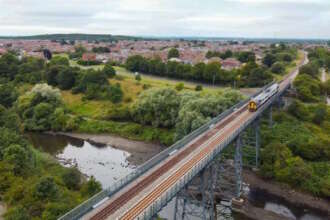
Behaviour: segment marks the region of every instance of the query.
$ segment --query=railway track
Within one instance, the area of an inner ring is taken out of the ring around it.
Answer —
[[[132,186],[128,190],[102,209],[102,210],[90,218],[92,220],[102,220],[106,219],[133,198],[144,189],[149,186],[164,174],[197,149],[197,148],[206,143],[208,144],[197,154],[192,156],[190,160],[185,163],[165,180],[157,186],[148,194],[139,201],[119,219],[129,220],[137,217],[149,206],[184,175],[188,171],[200,161],[204,158],[220,143],[227,137],[227,135],[239,128],[241,120],[246,120],[251,113],[247,111],[247,104],[235,112],[227,117],[201,136],[195,139],[196,140],[161,166],[153,171],[152,171],[150,175],[144,177]],[[281,91],[295,76],[297,74],[293,71],[291,75],[286,76],[280,84]],[[219,132],[231,122],[235,123],[219,135]],[[233,120],[238,116],[243,117],[238,122]],[[210,143],[206,142],[213,138]]]
[[[149,206],[173,185],[178,181],[190,170],[210,153],[232,132],[240,126],[240,121],[239,121],[225,131],[204,148],[201,152],[196,155],[182,166],[176,172],[163,182],[159,185],[149,194],[139,202],[130,210],[119,219],[130,220],[135,218],[139,216],[142,212],[144,210]],[[247,112],[242,115],[242,120],[246,120],[251,113]]]
[[[103,220],[112,214],[121,207],[134,197],[142,190],[147,187],[157,179],[173,167],[179,162],[191,153],[208,140],[215,134],[223,128],[244,111],[247,111],[247,106],[243,106],[243,107],[217,124],[215,127],[200,137],[194,142],[187,147],[177,155],[171,159],[163,165],[130,188],[127,192],[117,198],[99,212],[90,218],[92,220]]]

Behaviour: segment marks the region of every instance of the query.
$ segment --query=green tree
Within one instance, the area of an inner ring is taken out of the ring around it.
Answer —
[[[276,74],[283,74],[285,72],[285,68],[283,64],[279,62],[277,62],[273,64],[271,68],[271,72],[275,73]]]
[[[81,191],[83,195],[92,196],[100,191],[101,191],[102,188],[100,183],[97,181],[95,179],[92,175],[91,177],[88,181],[88,182],[83,185]]]
[[[163,89],[153,89],[147,90],[143,92],[139,95],[139,98],[133,106],[132,111],[132,118],[136,121],[142,124],[151,124],[156,127],[173,127],[175,124],[179,108],[180,102],[179,98],[176,91],[172,89],[167,88]]]
[[[265,64],[267,67],[271,67],[276,61],[276,58],[273,54],[267,53],[265,57],[264,57],[262,61],[264,65]]]
[[[261,172],[263,176],[267,178],[271,178],[275,177],[277,172],[282,169],[286,167],[286,160],[292,157],[292,154],[290,150],[286,145],[276,142],[267,145],[263,150],[261,156],[262,163],[261,168]]]
[[[18,97],[18,94],[14,87],[8,84],[0,84],[0,105],[2,105],[7,108],[11,107],[14,102],[15,102]]]
[[[180,56],[180,55],[179,51],[175,48],[171,48],[168,52],[168,57],[167,55],[168,59],[175,58],[179,58]]]
[[[219,76],[221,73],[221,64],[220,64],[216,62],[212,62],[212,63],[207,64],[204,71],[203,76],[204,80],[206,80],[206,81],[214,84],[214,82],[215,84],[218,78],[219,80]]]
[[[26,209],[21,206],[20,206],[13,208],[8,210],[8,211],[5,215],[5,220],[30,220],[30,218]]]
[[[72,68],[68,67],[70,68],[65,68],[61,69],[57,76],[56,75],[56,79],[57,85],[58,85],[60,89],[64,90],[68,90],[72,88],[74,86],[75,82],[75,77],[76,73],[74,72]]]
[[[57,184],[55,182],[53,177],[42,177],[34,187],[34,189],[33,196],[38,199],[44,200],[46,199],[53,200],[57,198],[59,191]]]
[[[111,78],[115,76],[116,75],[116,71],[111,64],[112,63],[106,63],[103,69],[103,73],[108,77]]]
[[[64,171],[61,177],[63,181],[67,187],[67,188],[75,190],[79,189],[79,188],[81,184],[81,176],[79,172],[76,168],[70,168]]]
[[[23,174],[24,170],[28,169],[30,166],[30,160],[29,156],[27,152],[24,148],[19,145],[15,144],[16,145],[11,145],[3,151],[4,155],[3,159],[10,164],[14,165],[13,166],[13,170],[16,176],[17,175]]]

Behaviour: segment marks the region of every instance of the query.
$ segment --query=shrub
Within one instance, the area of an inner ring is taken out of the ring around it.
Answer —
[[[202,85],[196,85],[195,90],[196,91],[202,91],[203,89]]]
[[[178,91],[180,91],[184,89],[184,83],[181,82],[181,83],[176,84],[175,89]]]

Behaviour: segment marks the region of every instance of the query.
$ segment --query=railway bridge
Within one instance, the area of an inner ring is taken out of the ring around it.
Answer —
[[[299,67],[308,62],[306,52],[304,60],[283,80],[279,84],[279,91],[254,112],[250,112],[247,107],[250,98],[235,105],[154,157],[109,188],[107,188],[61,217],[60,220],[83,219],[99,220],[110,219],[152,219],[172,200],[174,200],[174,210],[173,219],[189,219],[193,216],[203,219],[216,219],[220,211],[215,202],[215,193],[220,193],[220,197],[229,201],[234,198],[239,198],[242,190],[241,172],[245,154],[253,155],[253,165],[257,167],[259,162],[259,123],[261,115],[268,111],[271,127],[271,108],[276,103],[280,103],[281,98],[285,92],[291,85],[293,79],[297,76]],[[256,96],[268,88],[269,84],[252,96]],[[193,190],[199,192],[192,195]],[[246,153],[250,147],[250,153]]]

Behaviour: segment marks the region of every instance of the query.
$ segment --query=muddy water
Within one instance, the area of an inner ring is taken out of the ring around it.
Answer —
[[[286,202],[282,199],[268,193],[264,191],[257,189],[252,189],[249,195],[249,200],[251,204],[257,207],[264,208],[265,210],[273,212],[295,220],[327,220],[328,216],[324,213],[320,213],[319,211],[309,209],[305,207],[301,207],[297,206],[294,204]]]
[[[129,152],[117,149],[107,145],[101,145],[82,140],[61,135],[37,134],[33,133],[27,135],[30,140],[35,147],[56,157],[61,164],[68,167],[75,166],[84,174],[88,176],[94,176],[99,181],[100,181],[103,187],[108,187],[120,178],[126,175],[134,169],[135,169],[136,165],[128,162],[127,158],[131,156]]]

